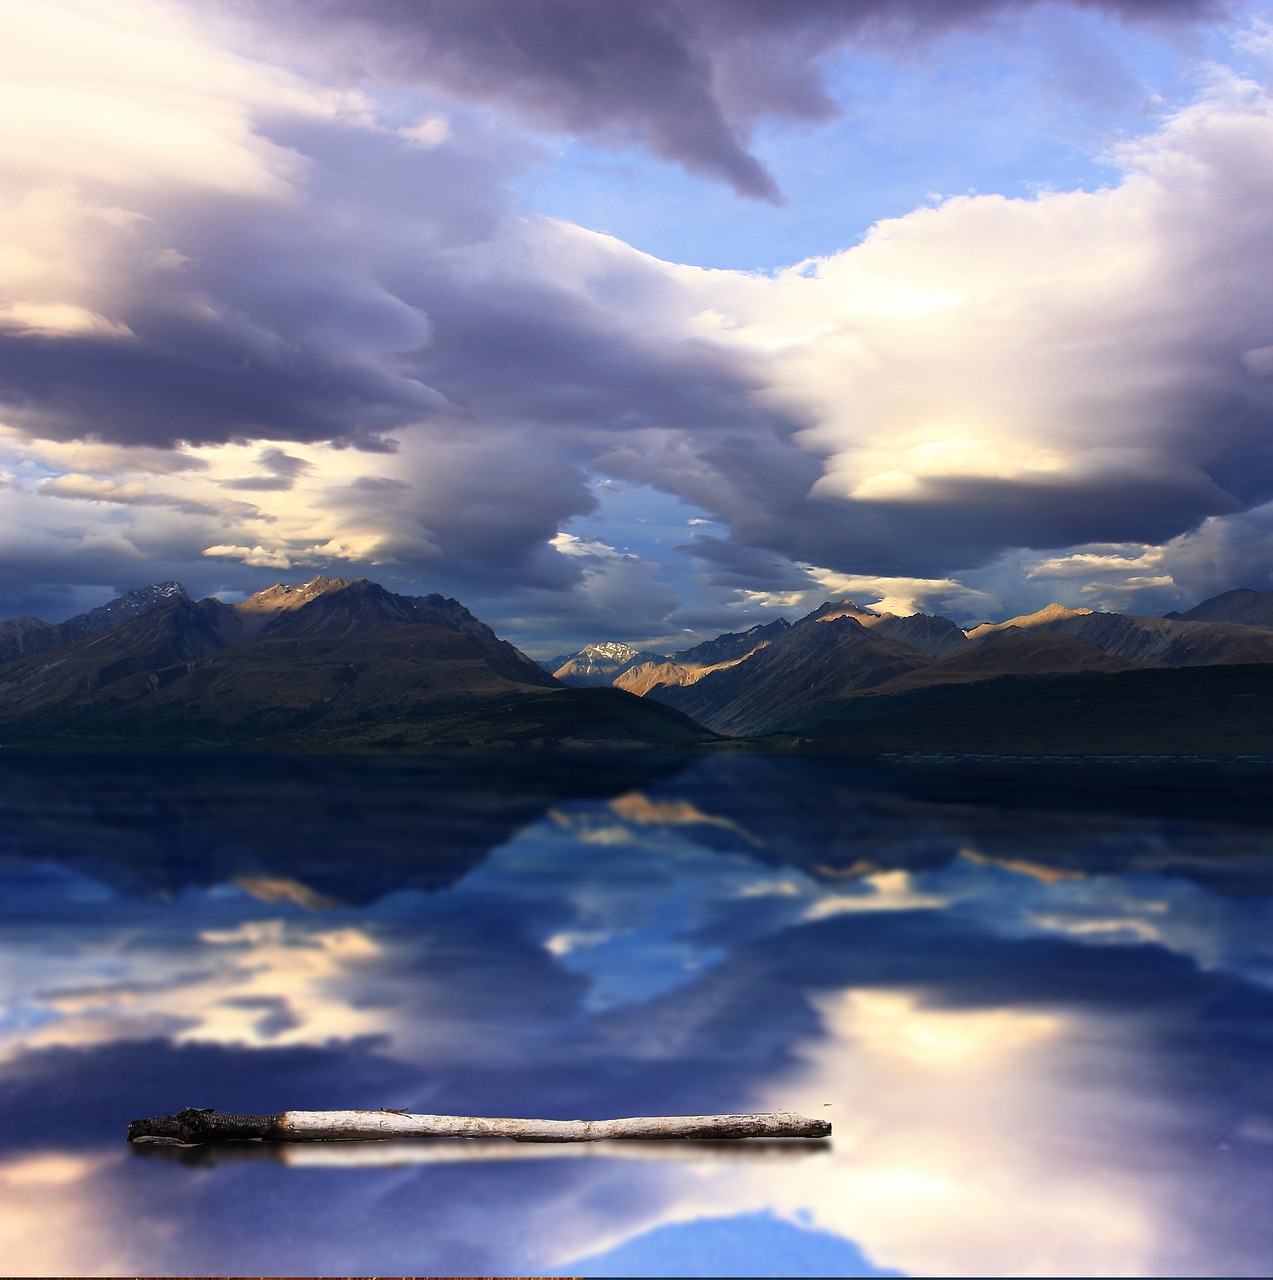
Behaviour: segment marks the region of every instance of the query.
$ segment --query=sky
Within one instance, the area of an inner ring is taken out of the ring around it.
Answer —
[[[369,576],[395,591],[452,595],[536,658],[610,638],[663,652],[846,596],[884,610],[943,613],[962,623],[1006,618],[1050,603],[1158,614],[1236,587],[1273,588],[1273,5],[1220,0],[647,0],[7,0],[0,16],[0,614],[63,618],[154,580],[232,600],[280,581]]]

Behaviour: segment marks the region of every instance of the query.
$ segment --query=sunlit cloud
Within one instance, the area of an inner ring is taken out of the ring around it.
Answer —
[[[947,899],[917,891],[910,874],[904,871],[888,871],[866,874],[855,886],[855,892],[848,894],[829,893],[818,898],[807,908],[804,919],[816,920],[847,912],[895,911],[942,908],[948,904]]]
[[[108,943],[101,953],[105,978],[75,981],[70,975],[84,971],[71,960],[42,957],[28,962],[31,971],[28,1001],[40,1012],[24,1026],[10,1028],[3,1037],[3,1056],[51,1046],[87,1046],[131,1038],[170,1037],[172,1041],[263,1046],[324,1043],[332,1039],[384,1032],[392,1025],[385,1013],[356,1007],[359,977],[370,970],[381,950],[377,942],[355,929],[303,928],[276,920],[257,920],[228,929],[204,930],[195,947],[167,953],[150,947],[121,962],[107,959],[113,949]],[[247,886],[254,896],[297,898],[297,891],[252,881]],[[318,905],[310,894],[305,905]]]

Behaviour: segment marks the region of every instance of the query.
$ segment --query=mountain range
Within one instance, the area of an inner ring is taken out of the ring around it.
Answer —
[[[843,600],[827,603],[791,625],[784,621],[726,636],[678,654],[628,664],[613,683],[675,708],[724,736],[786,736],[850,751],[991,751],[995,753],[1126,751],[1220,751],[1229,755],[1273,750],[1273,687],[1273,591],[1237,590],[1209,599],[1186,612],[1150,617],[1051,604],[1035,613],[966,629],[933,613],[899,617]]]
[[[248,745],[297,749],[504,747],[584,743],[686,745],[709,735],[682,714],[614,689],[569,690],[451,598],[400,596],[371,581],[317,578],[301,586],[277,585],[232,605],[213,598],[196,601],[174,583],[132,592],[103,628],[100,609],[41,631],[23,619],[13,630],[25,652],[0,665],[0,723],[8,745],[232,747]]]
[[[60,623],[50,624],[30,616],[21,616],[0,622],[0,663],[35,654],[109,630],[119,623],[144,613],[165,600],[190,598],[179,583],[169,581],[131,590],[124,595],[104,605]]]
[[[542,664],[534,662],[451,598],[398,595],[371,581],[318,578],[299,586],[279,584],[237,603],[192,599],[177,582],[155,584],[59,624],[21,617],[0,624],[0,728],[10,748],[381,750],[621,745],[679,748],[733,738],[804,741],[860,750],[1110,749],[1263,750],[1273,691],[1273,592],[1232,591],[1165,618],[1050,606],[1035,613],[966,629],[941,616],[881,613],[847,600],[828,602],[793,624],[781,618],[664,655],[605,640]]]
[[[780,622],[729,635],[681,653],[627,664],[612,683],[677,708],[720,734],[751,737],[784,733],[844,739],[850,722],[886,721],[907,694],[912,714],[922,692],[966,687],[960,704],[970,723],[979,720],[978,703],[987,698],[1026,701],[1046,691],[1048,700],[1078,694],[1078,685],[1065,686],[1065,677],[1088,677],[1085,695],[1089,700],[1107,691],[1135,718],[1144,719],[1125,699],[1155,701],[1185,687],[1205,703],[1207,689],[1240,695],[1241,686],[1220,679],[1092,682],[1090,678],[1207,667],[1254,668],[1273,663],[1273,592],[1233,591],[1206,601],[1187,612],[1159,618],[1050,605],[1035,613],[964,630],[945,617],[921,614],[902,617],[865,608],[849,600],[827,603],[795,623]],[[1265,706],[1230,707],[1231,716],[1249,721],[1246,747],[1261,739]],[[931,747],[938,749],[951,738],[951,724],[931,726]],[[1252,694],[1273,671],[1251,673]],[[1216,717],[1218,709],[1200,705],[1199,715]],[[915,731],[921,739],[928,730],[920,722]]]

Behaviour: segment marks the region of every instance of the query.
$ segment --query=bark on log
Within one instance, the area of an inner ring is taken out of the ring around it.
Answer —
[[[788,1112],[697,1116],[640,1117],[595,1121],[568,1121],[423,1115],[389,1111],[294,1111],[258,1116],[221,1113],[210,1109],[187,1108],[173,1115],[133,1121],[128,1127],[129,1143],[194,1144],[250,1139],[290,1142],[324,1140],[380,1140],[392,1138],[505,1138],[525,1142],[583,1142],[616,1139],[660,1140],[665,1139],[822,1138],[831,1134],[831,1123]]]

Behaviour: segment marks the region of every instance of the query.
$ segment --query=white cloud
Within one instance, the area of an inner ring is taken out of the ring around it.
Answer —
[[[433,115],[424,118],[413,125],[398,129],[397,134],[413,146],[428,148],[439,146],[448,140],[451,132],[449,120],[445,116]]]
[[[292,567],[292,563],[286,555],[280,551],[259,546],[250,547],[227,545],[216,545],[205,548],[202,554],[206,556],[233,559],[249,566],[288,569]]]
[[[550,545],[562,555],[579,558],[589,558],[601,560],[623,559],[623,554],[607,544],[597,540],[584,539],[563,531],[555,535],[550,541]]]

